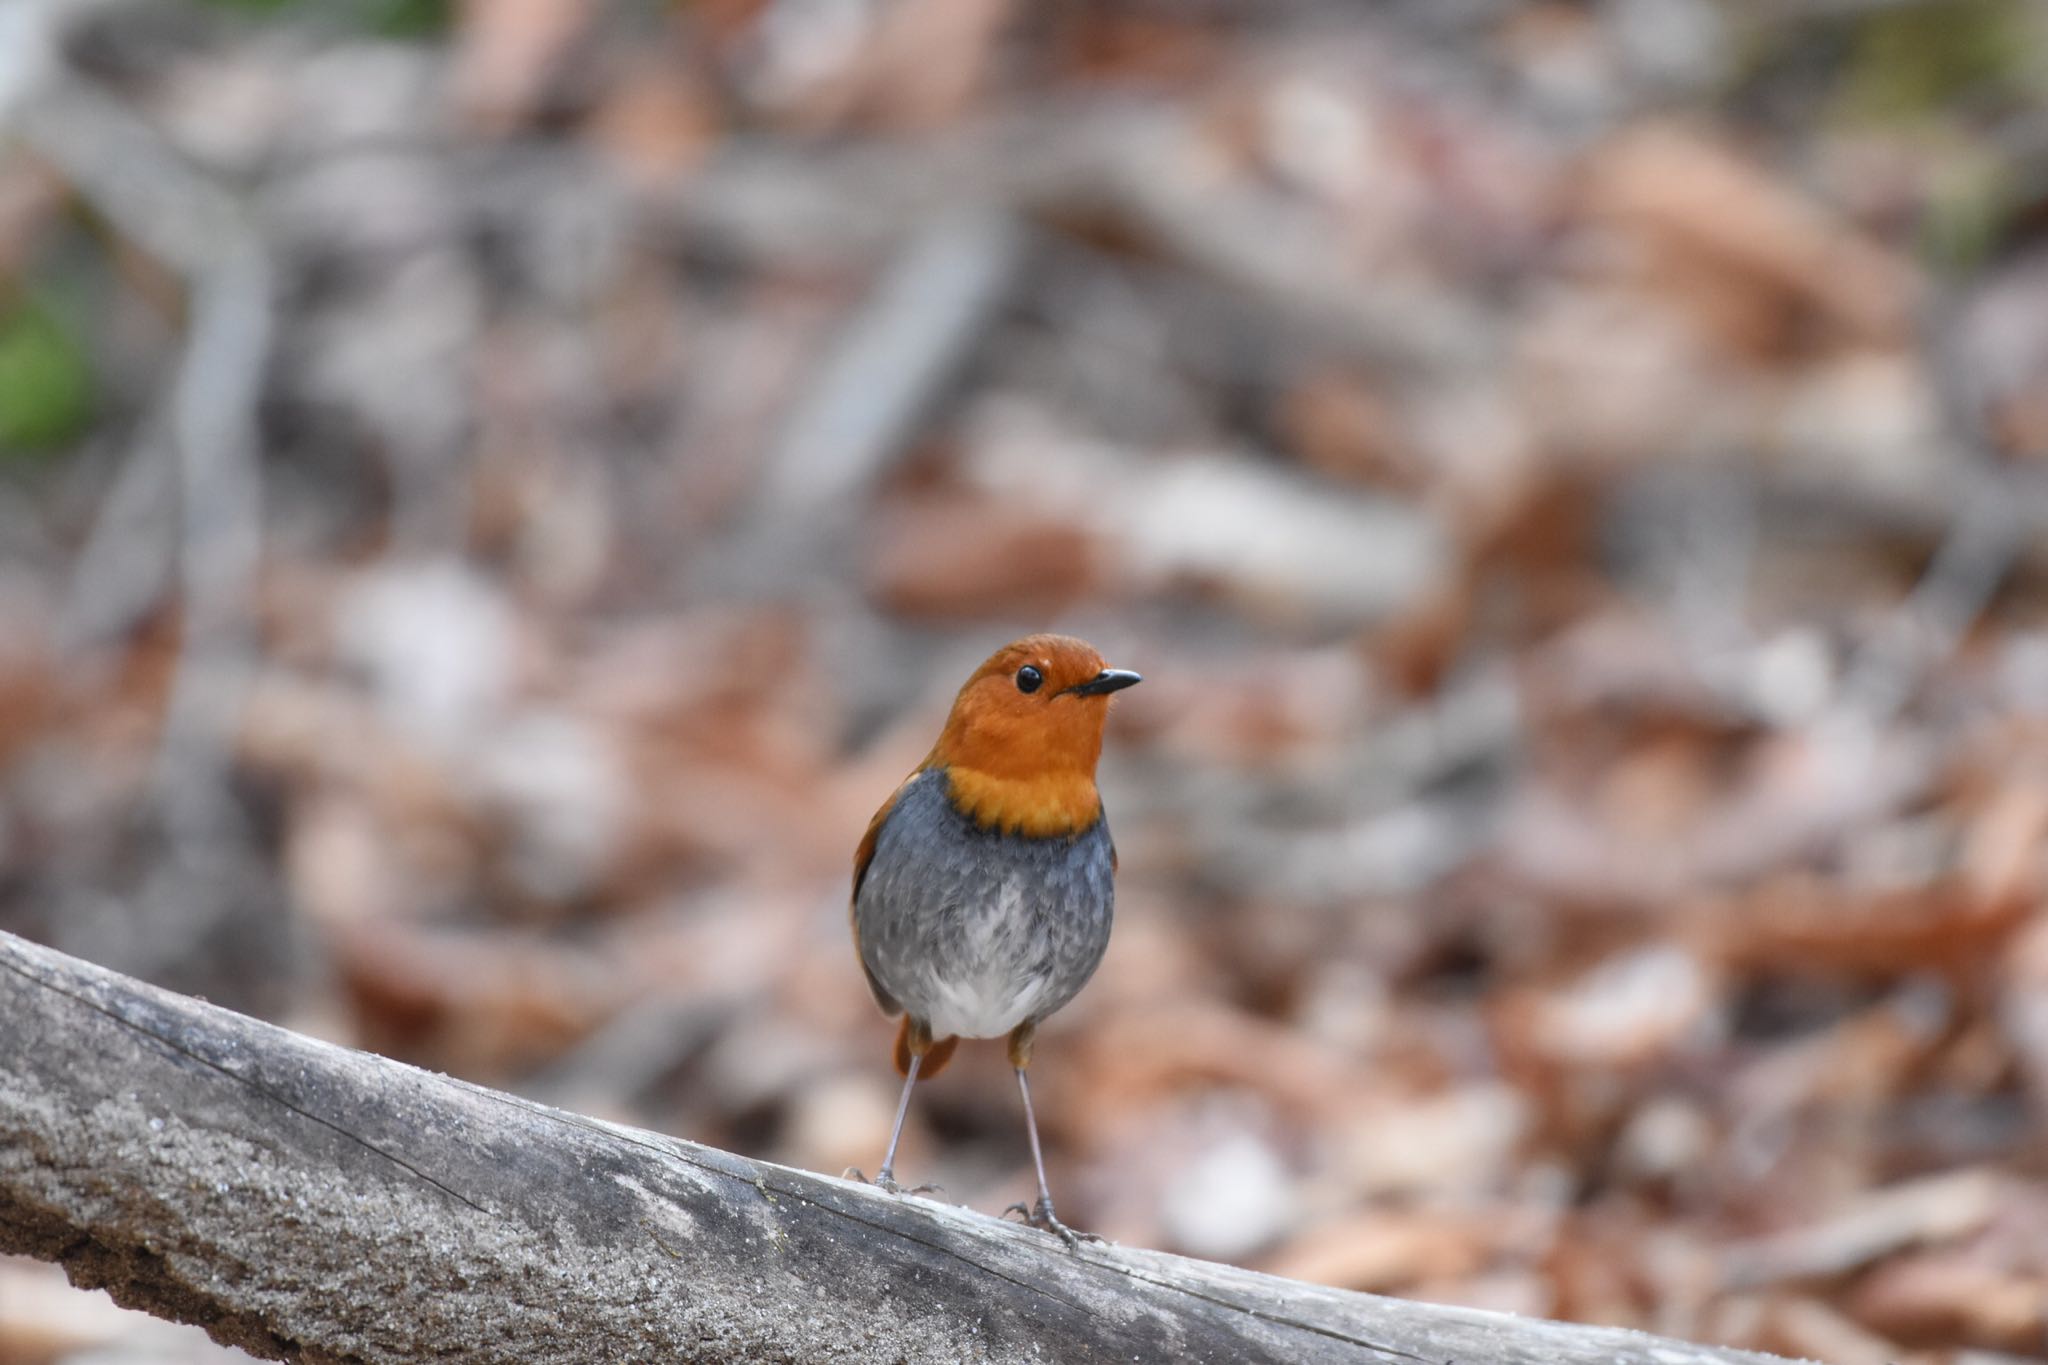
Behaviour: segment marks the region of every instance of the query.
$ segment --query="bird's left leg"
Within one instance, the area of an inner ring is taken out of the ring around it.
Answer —
[[[1076,1249],[1081,1241],[1102,1241],[1101,1236],[1071,1229],[1056,1217],[1045,1170],[1026,1073],[1035,1036],[1035,1024],[1028,1020],[1011,1033],[1008,1042],[1009,1054],[1019,1085],[1038,1185],[1039,1194],[1036,1206],[1028,1209],[1021,1202],[1008,1207],[1003,1213],[1019,1212],[1026,1223],[1059,1236],[1070,1249]]]

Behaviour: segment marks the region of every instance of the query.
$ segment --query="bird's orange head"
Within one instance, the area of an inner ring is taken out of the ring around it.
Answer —
[[[1101,814],[1094,777],[1111,695],[1140,681],[1138,673],[1107,667],[1096,649],[1073,637],[1040,633],[1012,642],[992,654],[961,687],[940,737],[923,766],[946,771],[952,803],[983,826],[1038,837],[1072,834],[1092,826]]]

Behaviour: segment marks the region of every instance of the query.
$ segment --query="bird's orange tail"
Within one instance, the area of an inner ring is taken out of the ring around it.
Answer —
[[[924,1053],[919,1072],[919,1080],[927,1079],[939,1073],[949,1061],[958,1043],[958,1037],[948,1037],[932,1043]],[[912,1052],[912,1023],[907,1013],[903,1018],[894,1045],[894,1064],[899,1075],[908,1076]]]

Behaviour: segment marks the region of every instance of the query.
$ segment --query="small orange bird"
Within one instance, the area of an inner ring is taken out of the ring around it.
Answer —
[[[1112,694],[1141,681],[1138,673],[1107,667],[1098,652],[1077,638],[1040,633],[997,650],[964,684],[932,752],[876,812],[855,854],[851,913],[854,941],[870,987],[884,1013],[904,1016],[895,1043],[895,1065],[905,1081],[877,1184],[894,1192],[894,1161],[913,1087],[945,1066],[960,1038],[1007,1037],[1009,1058],[1017,1076],[1038,1183],[1037,1205],[1010,1209],[1073,1245],[1080,1236],[1055,1217],[1026,1077],[1036,1027],[1078,993],[1101,961],[1111,930],[1116,855],[1094,778]]]

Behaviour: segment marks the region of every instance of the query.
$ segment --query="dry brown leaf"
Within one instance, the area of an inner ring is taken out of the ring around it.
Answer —
[[[1371,486],[1412,489],[1425,475],[1415,452],[1408,448],[1389,403],[1370,386],[1345,374],[1332,372],[1312,375],[1281,396],[1278,417],[1283,434],[1306,464],[1337,480]]]
[[[1873,1333],[1824,1302],[1810,1297],[1773,1298],[1766,1312],[1759,1346],[1800,1359],[1826,1361],[1833,1365],[1906,1365],[1912,1359],[1893,1342]]]
[[[668,60],[635,63],[609,88],[590,120],[590,132],[597,145],[620,163],[642,187],[653,190],[673,185],[678,178],[699,164],[716,143],[718,113],[709,95]]]
[[[2018,782],[2001,789],[1968,825],[1967,836],[1958,860],[1961,873],[1985,908],[1994,913],[2013,913],[2038,903],[2041,898],[2044,850],[2048,848],[2048,787],[2038,782]]]
[[[358,1018],[364,1047],[480,1079],[509,1077],[557,1055],[633,998],[636,980],[596,953],[532,938],[426,929],[386,919],[351,922],[331,929],[326,939]]]
[[[1079,1044],[1085,1071],[1103,1103],[1099,1113],[1114,1124],[1119,1114],[1134,1113],[1192,1083],[1238,1085],[1265,1096],[1286,1110],[1306,1117],[1325,1113],[1346,1099],[1345,1073],[1340,1059],[1292,1030],[1217,1004],[1192,1003],[1175,1006],[1112,1010],[1097,1019]]]
[[[1271,1274],[1365,1292],[1392,1292],[1426,1279],[1467,1279],[1484,1268],[1493,1252],[1497,1224],[1489,1220],[1432,1212],[1371,1209],[1306,1228],[1258,1267]]]
[[[1905,341],[1918,282],[1901,259],[1837,220],[1714,136],[1668,123],[1634,128],[1595,153],[1585,168],[1584,208],[1591,217],[1633,233],[1648,253],[1649,285],[1690,312],[1706,332],[1746,358],[1767,359],[1808,343],[1813,325],[1827,327],[1843,344],[1896,345]]]
[[[451,80],[455,104],[487,131],[504,132],[531,117],[570,49],[590,24],[596,9],[590,0],[466,0],[458,7],[456,60]]]
[[[893,509],[870,535],[864,578],[868,592],[885,610],[908,617],[954,621],[998,617],[1048,618],[1105,586],[1106,562],[1092,531],[1059,518],[983,499],[927,495]]]
[[[1731,1287],[1750,1288],[1783,1281],[1836,1276],[1915,1245],[1958,1239],[1985,1226],[1999,1209],[2003,1182],[1993,1172],[1975,1169],[1940,1174],[1861,1195],[1848,1207],[1824,1219],[1757,1241],[1729,1246],[1723,1249],[1723,1275]]]
[[[1851,1314],[1876,1330],[1905,1343],[1949,1346],[1966,1345],[2028,1353],[2040,1351],[2044,1322],[2048,1322],[2048,1281],[2037,1274],[2023,1274],[1985,1263],[1966,1252],[1934,1251],[1899,1259],[1876,1269],[1856,1287],[1847,1300]]]
[[[1962,977],[1999,954],[2020,920],[2013,904],[1989,904],[1956,876],[1923,887],[1860,891],[1801,872],[1772,878],[1710,919],[1720,958],[1743,970],[1794,970],[1860,976],[1888,977],[1931,971]]]

